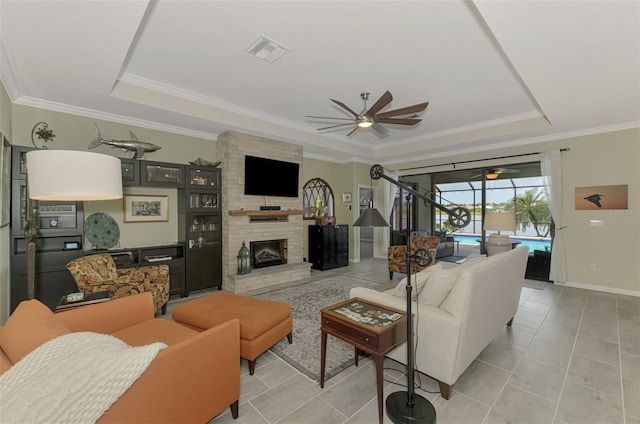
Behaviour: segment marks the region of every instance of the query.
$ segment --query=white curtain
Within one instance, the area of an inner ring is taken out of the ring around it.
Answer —
[[[545,189],[555,227],[555,236],[552,242],[551,255],[551,263],[549,279],[557,283],[562,284],[567,281],[566,260],[564,234],[565,223],[563,217],[563,206],[562,163],[561,152],[557,150],[541,153],[541,172],[545,180]]]
[[[383,217],[388,221],[390,217],[394,204],[395,196],[397,189],[395,185],[385,179],[380,179],[381,203],[378,207],[378,209]],[[387,249],[390,244],[390,229],[387,227],[374,229],[376,231],[381,232],[381,239],[380,250],[374,256],[386,258],[387,256]],[[398,181],[398,175],[391,173],[386,175],[395,181]]]

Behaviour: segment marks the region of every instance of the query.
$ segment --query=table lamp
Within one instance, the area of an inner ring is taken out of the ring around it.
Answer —
[[[487,243],[487,256],[489,256],[505,251],[511,250],[512,244],[508,235],[501,235],[499,231],[516,231],[516,226],[515,213],[506,211],[485,212],[483,229],[486,231],[497,231],[497,233],[490,234]]]

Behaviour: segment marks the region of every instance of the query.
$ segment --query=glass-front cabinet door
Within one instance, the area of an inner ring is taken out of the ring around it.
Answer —
[[[204,210],[208,211],[219,210],[220,206],[220,193],[216,192],[209,192],[189,191],[188,194],[188,205],[187,205],[190,210]]]
[[[184,177],[185,169],[184,165],[171,164],[167,163],[142,161],[141,179],[140,184],[143,186],[151,186],[172,187],[183,188],[185,185]]]
[[[190,249],[195,249],[209,247],[220,244],[221,236],[221,214],[189,214],[189,220],[187,235],[187,247]]]
[[[193,188],[202,187],[211,188],[220,189],[220,182],[219,178],[220,174],[218,169],[212,168],[192,168],[188,168],[187,185]]]

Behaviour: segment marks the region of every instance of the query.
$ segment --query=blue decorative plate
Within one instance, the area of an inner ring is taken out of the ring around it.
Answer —
[[[117,245],[119,241],[120,233],[118,224],[111,216],[105,213],[98,212],[90,215],[86,218],[84,226],[85,237],[94,247],[102,249],[108,249]]]

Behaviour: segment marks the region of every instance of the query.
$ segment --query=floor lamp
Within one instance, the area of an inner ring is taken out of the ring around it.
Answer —
[[[411,230],[407,224],[406,234],[407,246],[407,276],[406,280],[407,302],[406,310],[407,314],[407,371],[408,383],[406,392],[402,391],[391,393],[386,400],[386,406],[387,416],[396,424],[409,423],[432,424],[436,422],[436,411],[432,404],[425,398],[415,393],[414,380],[414,356],[412,304],[411,264],[415,262],[422,266],[426,266],[432,260],[430,251],[423,249],[419,249],[412,256],[411,249]],[[411,201],[414,196],[441,210],[449,215],[449,223],[457,228],[465,227],[470,221],[470,214],[468,210],[459,206],[448,208],[419,193],[412,188],[397,181],[385,175],[383,167],[376,163],[370,170],[370,178],[377,180],[382,178],[408,193],[406,197],[407,205],[407,217],[411,217]],[[375,208],[371,207],[364,210],[353,226],[390,226]]]
[[[55,201],[83,201],[110,200],[122,198],[121,164],[118,158],[102,154],[80,151],[43,149],[31,151],[26,154],[27,176],[26,212],[24,233],[27,241],[27,294],[29,299],[36,298],[35,275],[35,260],[37,229],[37,224],[34,219],[33,208],[30,200]]]

